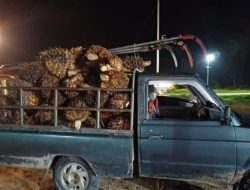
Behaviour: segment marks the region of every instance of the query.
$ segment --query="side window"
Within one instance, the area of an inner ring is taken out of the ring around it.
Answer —
[[[169,81],[150,81],[148,85],[148,119],[168,119],[191,120],[215,120],[219,119],[220,114],[218,110],[211,108],[211,109],[207,106],[207,102],[204,100],[202,98],[194,87],[189,84],[173,82]]]

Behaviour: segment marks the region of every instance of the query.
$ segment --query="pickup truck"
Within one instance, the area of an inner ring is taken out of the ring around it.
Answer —
[[[98,102],[96,107],[86,108],[97,113],[97,128],[82,128],[78,131],[61,126],[57,118],[59,110],[72,108],[65,108],[57,106],[57,92],[66,88],[52,88],[55,93],[55,106],[45,108],[55,111],[55,126],[28,126],[23,123],[24,118],[23,111],[30,108],[22,104],[22,98],[20,95],[20,105],[14,106],[1,106],[0,109],[20,109],[20,124],[0,124],[0,165],[53,169],[54,180],[58,189],[97,189],[101,176],[108,176],[118,178],[132,178],[136,175],[151,178],[163,178],[196,181],[226,185],[234,185],[234,189],[250,189],[249,171],[250,167],[250,128],[242,124],[238,115],[222,102],[219,97],[196,76],[186,75],[148,74],[135,72],[133,76],[133,84],[131,89],[102,89],[98,88],[74,89],[78,90],[92,90],[96,92]],[[100,95],[101,91],[118,91],[131,93],[131,105],[129,109],[118,110],[102,108],[100,104]],[[119,112],[128,112],[130,116],[130,130],[113,130],[101,128],[100,113],[104,111]],[[159,112],[153,117],[149,117],[148,108],[149,94],[154,91],[157,95]],[[42,90],[42,88],[24,87],[18,87],[21,96],[24,90]],[[6,90],[7,86],[2,86],[0,90]],[[42,109],[42,107],[35,107],[31,109]]]

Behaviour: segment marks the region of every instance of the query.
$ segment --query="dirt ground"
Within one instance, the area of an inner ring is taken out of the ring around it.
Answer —
[[[52,172],[49,173],[47,177],[43,180],[43,176],[44,170],[33,169],[23,168],[5,167],[1,167],[0,170],[0,190],[50,190],[54,189],[54,186],[52,178]]]
[[[49,172],[46,178],[43,178],[44,170],[23,168],[5,167],[0,167],[0,190],[56,190],[52,179],[53,175],[52,171]],[[216,189],[220,190],[220,188],[204,186],[203,187],[199,186],[191,185],[184,182],[173,181],[167,180],[158,180],[141,178],[137,179],[130,180],[120,179],[102,178],[100,190],[205,190],[209,190]]]

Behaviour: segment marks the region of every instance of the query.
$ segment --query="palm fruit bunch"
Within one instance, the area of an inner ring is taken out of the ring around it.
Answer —
[[[38,110],[35,116],[36,120],[36,124],[37,123],[44,125],[53,125],[54,121],[54,111],[50,110]],[[46,105],[41,105],[44,106],[49,106],[45,104]]]
[[[48,73],[61,79],[65,77],[67,70],[67,68],[68,64],[66,60],[67,50],[66,50],[62,48],[50,48],[50,49],[42,51],[39,53],[38,60],[43,62],[44,63],[45,63],[46,68],[48,71]]]
[[[0,106],[7,106],[8,104],[8,98],[5,96],[0,96]]]
[[[14,78],[12,79],[7,80],[7,86],[10,87],[16,87],[14,88],[23,87],[31,87],[33,86],[31,82],[18,79]],[[20,101],[20,97],[19,95],[20,93],[18,89],[9,89],[8,92],[8,96],[7,96],[9,100],[8,103],[13,102],[15,106],[16,105],[18,104],[16,103]]]
[[[105,106],[110,98],[110,97],[112,93],[104,91],[105,92],[101,92],[100,101],[100,106],[101,108],[105,107]]]
[[[38,93],[35,91],[23,91],[23,105],[26,106],[38,106],[40,103],[40,99]]]
[[[42,76],[39,81],[40,82],[39,86],[42,87],[59,87],[59,83],[60,81],[57,77],[47,74],[46,74]],[[54,96],[54,91],[50,89],[45,89],[41,91],[41,94],[44,99],[46,102],[50,102],[51,100]]]
[[[19,124],[20,122],[20,114],[19,109],[0,109],[0,123],[5,124]],[[4,95],[1,95],[0,100],[0,106],[16,106],[20,105],[20,97],[19,95],[20,93],[18,89],[17,90],[13,89],[9,89],[5,92],[8,92]],[[14,79],[11,79],[7,80],[7,86],[10,87],[31,87],[31,83],[22,80],[18,80],[13,78]],[[37,101],[36,97],[34,100],[32,97],[33,93],[31,92],[23,92],[23,97],[24,105],[31,105],[35,102],[32,100]],[[29,101],[30,99],[30,103]],[[28,100],[28,104],[27,102]]]
[[[100,124],[102,128],[107,128],[107,126],[110,120],[115,114],[114,112],[102,112],[100,113],[100,117],[101,123]]]
[[[7,124],[11,123],[13,124],[17,124],[20,119],[19,110],[13,109],[7,109],[3,108],[5,109],[0,109],[0,124]],[[0,106],[6,106],[10,105],[9,102],[9,101],[8,97],[4,96],[0,96]]]
[[[97,98],[96,93],[97,95],[96,91],[84,91],[82,94],[82,100],[85,102],[87,106],[92,107],[96,107],[97,105]]]
[[[74,91],[73,89],[75,88],[79,88],[84,81],[84,77],[83,76],[80,72],[78,73],[77,74],[70,77],[65,78],[63,81],[63,86],[67,88],[72,88],[72,90],[73,91],[64,91],[64,94],[69,98],[73,98],[77,96],[78,94],[79,96],[79,91]]]
[[[128,76],[130,81],[132,81],[132,76],[133,76],[132,74],[135,69],[139,70],[139,71],[143,72],[145,67],[150,66],[151,62],[152,61],[144,61],[141,57],[137,56],[125,56],[122,60],[124,64],[124,72],[127,72],[128,73],[127,77]]]
[[[20,68],[18,71],[18,75],[20,79],[32,83],[30,84],[35,84],[47,71],[44,63],[40,61],[34,61],[32,62],[27,62],[19,64],[18,65],[19,69]]]
[[[134,69],[144,70],[144,67],[148,66],[151,62],[145,62],[139,57],[128,57],[121,58],[112,54],[104,47],[97,45],[93,45],[88,48],[77,47],[69,49],[63,48],[51,48],[40,52],[34,61],[21,64],[18,64],[17,74],[19,78],[8,81],[8,86],[17,87],[36,87],[49,88],[66,87],[70,90],[58,89],[57,106],[61,107],[90,108],[97,108],[97,91],[88,89],[89,88],[101,88],[100,101],[100,107],[106,109],[128,109],[131,105],[131,97],[130,93],[120,92],[116,92],[107,89],[120,88],[129,88],[131,84],[131,77]],[[78,130],[82,127],[96,127],[96,113],[84,110],[58,110],[59,123],[66,123]],[[27,89],[23,91],[23,100],[24,106],[51,106],[55,105],[55,91],[52,89],[43,89],[38,91]],[[116,129],[129,129],[129,118],[126,113],[122,113],[109,111],[101,111],[100,124],[103,128]],[[43,109],[39,110],[35,109],[24,109],[25,114],[24,119],[26,124],[34,124],[53,125],[54,121],[54,111]],[[20,94],[19,90],[10,90],[5,101],[15,103],[15,105],[20,105]],[[20,114],[12,112],[0,113],[2,115],[13,115],[19,119],[15,122],[20,122]],[[77,88],[87,90],[74,90]]]
[[[82,62],[80,61],[84,61],[83,60],[84,49],[83,48],[79,46],[79,47],[72,48],[68,51],[66,51],[66,56],[68,65],[67,69],[70,70],[76,70],[77,68],[77,63]]]
[[[87,49],[85,53],[85,57],[90,61],[94,61],[101,60],[99,61],[109,60],[112,55],[107,49],[101,46],[97,45],[93,45],[91,46]]]
[[[100,46],[94,45],[92,45],[87,49],[85,54],[88,61],[87,65],[91,65],[89,66],[97,69],[97,74],[100,74],[100,78],[101,82],[100,87],[103,88],[128,88],[129,79],[128,78],[125,73],[121,72],[123,71],[123,64],[122,59],[115,55],[113,55],[105,48]]]
[[[81,127],[84,128],[96,128],[96,123],[97,125],[96,121],[97,122],[95,118],[97,117],[90,116],[82,123]]]
[[[124,113],[122,114],[117,114],[112,116],[114,117],[111,117],[109,121],[105,127],[108,129],[117,130],[129,130],[130,126],[130,119],[128,114]]]
[[[19,124],[20,122],[20,115],[18,110],[12,109],[1,109],[0,112],[0,123],[3,124]]]
[[[40,100],[39,93],[36,91],[26,90],[24,89],[22,93],[23,95],[22,97],[23,101],[23,105],[26,106],[38,106],[40,102]],[[29,82],[21,80],[15,79],[9,79],[7,83],[8,83],[8,87],[32,87],[32,84]],[[20,103],[20,93],[19,91],[14,89],[10,89],[9,91],[8,89],[8,100],[9,98],[8,104],[11,102],[15,102],[15,105],[19,105]]]
[[[132,73],[134,69],[137,69],[141,71],[144,71],[144,68],[150,65],[151,63],[151,61],[144,61],[141,57],[137,56],[125,56],[122,60],[124,64],[124,72]]]
[[[84,110],[64,110],[64,116],[68,121],[72,122],[74,128],[78,130],[81,128],[81,124],[88,119],[91,114],[91,112]],[[74,98],[69,102],[68,106],[74,108],[85,108],[87,107],[84,101],[83,102],[81,98]]]
[[[114,93],[113,94],[109,99],[107,105],[108,108],[117,109],[124,109],[129,108],[130,104],[130,94],[126,93],[120,93],[122,92],[116,93],[118,92]]]
[[[24,113],[24,124],[27,125],[41,125],[41,123],[37,123],[35,117],[35,115],[25,112]]]
[[[39,95],[36,91],[25,89],[23,89],[22,93],[22,97],[23,105],[26,106],[38,106],[40,101],[40,99]],[[8,105],[12,102],[15,102],[15,105],[19,105],[20,103],[20,91],[17,89],[11,89],[9,90],[8,91],[7,96],[8,100],[9,98]],[[7,86],[10,87],[32,87],[32,83],[21,80],[15,79],[9,79],[7,83],[8,83]]]
[[[129,82],[129,78],[126,73],[123,73],[119,71],[114,70],[110,70],[110,71],[105,72],[105,74],[101,74],[100,77],[102,82],[101,83],[101,88],[128,88]]]
[[[72,48],[68,51],[66,51],[67,65],[67,74],[64,78],[62,82],[63,87],[70,88],[80,88],[84,84],[87,70],[81,69],[80,70],[79,66],[82,65],[83,59],[83,54],[84,52],[82,47],[78,47],[76,48]],[[69,98],[73,98],[79,95],[79,91],[75,91],[71,90],[73,91],[64,91],[64,94]]]
[[[3,109],[1,109],[0,112],[0,123],[5,124],[6,122],[7,117],[10,113],[11,110]],[[0,98],[0,106],[6,106],[8,105],[7,100],[8,102],[7,97],[3,96],[2,96]]]

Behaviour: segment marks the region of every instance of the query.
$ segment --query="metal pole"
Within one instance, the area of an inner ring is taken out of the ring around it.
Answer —
[[[100,112],[101,106],[100,102],[101,100],[100,99],[101,95],[101,91],[99,88],[97,91],[97,121],[96,119],[97,125],[97,129],[100,129]]]
[[[209,84],[209,70],[210,66],[209,68],[209,62],[207,62],[207,87]]]
[[[157,0],[157,40],[161,39],[160,38],[160,0]],[[157,49],[156,54],[156,73],[159,73],[159,65],[160,53],[159,49]]]
[[[19,89],[20,95],[20,125],[23,126],[24,124],[24,116],[23,101],[23,89],[21,88]]]
[[[58,91],[59,90],[55,89],[54,94],[54,127],[57,127],[58,125]]]

